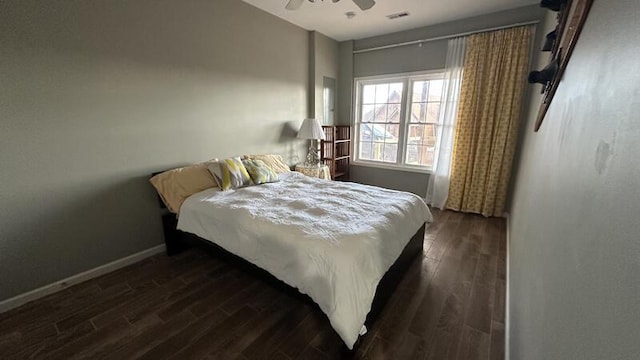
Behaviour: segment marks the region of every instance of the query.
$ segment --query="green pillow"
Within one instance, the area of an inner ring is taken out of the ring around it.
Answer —
[[[246,169],[250,176],[253,183],[257,185],[267,183],[275,182],[279,181],[278,174],[274,171],[261,160],[242,160],[242,163]]]

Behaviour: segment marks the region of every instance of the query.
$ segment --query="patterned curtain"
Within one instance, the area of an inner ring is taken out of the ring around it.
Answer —
[[[521,113],[521,103],[525,88],[529,60],[532,31],[531,27],[519,27],[497,31],[468,36],[463,78],[453,150],[450,187],[446,207],[453,210],[481,214],[485,216],[502,216],[504,211]]]

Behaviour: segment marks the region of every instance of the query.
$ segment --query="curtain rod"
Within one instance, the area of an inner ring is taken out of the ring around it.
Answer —
[[[517,23],[514,24],[491,28],[467,32],[456,34],[410,41],[375,47],[362,49],[353,51],[353,54],[357,54],[382,50],[399,47],[413,45],[430,42],[441,40],[446,40],[459,37],[467,36],[475,34],[494,31],[511,28],[530,25],[534,25],[539,23],[541,21],[531,21],[527,22]]]

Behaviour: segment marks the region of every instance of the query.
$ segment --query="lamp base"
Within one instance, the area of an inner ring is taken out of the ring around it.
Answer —
[[[312,167],[315,166],[319,167],[321,163],[320,160],[318,153],[318,150],[316,146],[314,146],[314,140],[311,140],[311,144],[308,151],[304,165],[308,167]]]

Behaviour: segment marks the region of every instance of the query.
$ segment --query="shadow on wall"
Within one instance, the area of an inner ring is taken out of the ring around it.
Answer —
[[[6,299],[35,288],[60,280],[60,274],[75,274],[160,244],[163,239],[159,208],[155,191],[149,181],[149,176],[145,174],[134,178],[105,181],[101,184],[95,183],[75,184],[23,196],[24,210],[20,216],[14,218],[19,220],[1,230],[3,260],[0,264],[0,273],[4,274],[0,294],[0,300]],[[34,212],[33,205],[34,200],[40,204]],[[29,209],[25,204],[32,204]]]
[[[279,143],[284,145],[284,151],[282,155],[286,162],[290,165],[296,164],[300,161],[299,156],[297,149],[299,149],[299,139],[297,139],[297,134],[299,129],[300,123],[299,121],[288,121],[283,124],[278,141]]]

